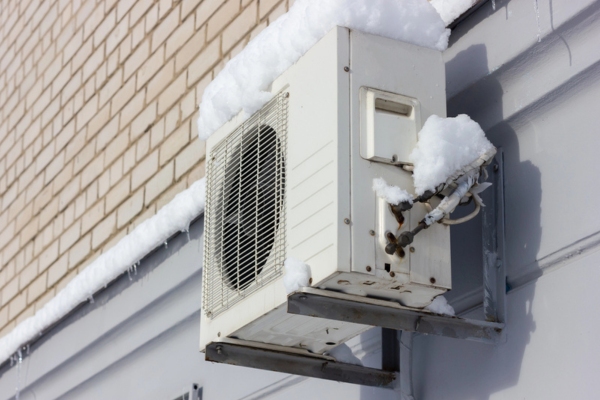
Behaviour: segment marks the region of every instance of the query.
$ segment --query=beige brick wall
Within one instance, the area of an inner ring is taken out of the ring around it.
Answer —
[[[94,259],[204,174],[205,147],[196,134],[197,105],[206,86],[232,56],[238,53],[251,38],[289,8],[291,0],[0,0],[0,261],[0,335],[4,335],[19,322],[32,315]]]

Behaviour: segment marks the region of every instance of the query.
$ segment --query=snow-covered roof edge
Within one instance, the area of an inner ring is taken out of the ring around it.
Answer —
[[[270,84],[293,64],[332,29],[336,26],[341,26],[442,51],[446,49],[450,33],[440,15],[427,0],[339,0],[333,1],[311,0],[297,0],[286,14],[281,16],[258,35],[237,55],[230,60],[224,68],[206,88],[202,97],[198,122],[198,132],[200,139],[205,140],[225,123],[243,111],[242,117],[247,118],[269,101],[272,96],[268,89]]]
[[[82,303],[88,300],[95,293],[119,276],[127,271],[136,263],[163,243],[174,234],[180,231],[187,231],[191,222],[204,211],[205,203],[205,178],[195,182],[187,189],[179,194],[170,202],[162,207],[154,216],[143,222],[114,246],[101,255],[76,276],[52,299],[32,316],[24,320],[5,336],[0,339],[0,363],[10,358],[17,350],[37,337],[43,331],[57,322]]]

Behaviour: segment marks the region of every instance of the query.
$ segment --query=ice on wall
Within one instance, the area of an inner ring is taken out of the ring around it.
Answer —
[[[292,257],[288,257],[284,262],[284,271],[283,282],[287,295],[298,290],[303,287],[306,287],[310,285],[311,273],[310,266],[306,264],[302,261]]]
[[[468,170],[473,165],[481,164],[495,154],[496,149],[486,137],[479,124],[466,115],[462,114],[454,118],[444,118],[434,115],[430,116],[417,136],[419,141],[409,157],[414,166],[413,178],[416,194],[421,195],[428,190],[435,191],[436,187],[450,178],[455,178]]]
[[[202,97],[198,122],[199,137],[204,140],[241,111],[246,119],[260,108],[273,97],[269,91],[269,85],[304,54],[328,32],[336,26],[342,26],[442,51],[446,49],[450,32],[446,27],[440,16],[427,0],[338,0],[334,1],[312,0],[296,0],[289,12],[283,15],[259,34],[237,55],[228,62],[224,68],[206,88]]]
[[[412,205],[412,197],[407,191],[396,186],[392,186],[387,184],[383,178],[374,178],[372,187],[377,196],[383,199],[388,203],[393,205],[397,205],[403,202],[408,202]]]
[[[447,299],[443,296],[437,296],[430,305],[425,308],[434,313],[453,316],[456,314],[452,306],[448,304]]]
[[[431,0],[430,3],[436,10],[440,15],[446,26],[450,25],[456,19],[478,2],[478,0]]]
[[[122,239],[114,246],[101,255],[76,276],[71,282],[43,307],[32,316],[23,321],[12,331],[0,339],[0,362],[6,360],[23,345],[35,338],[44,330],[61,319],[78,305],[88,300],[91,296],[120,275],[127,271],[135,264],[157,247],[161,245],[174,234],[180,231],[187,231],[192,220],[204,211],[205,203],[205,180],[201,179],[193,184],[186,190],[178,194],[172,201],[161,208],[154,216],[138,225],[133,231]]]

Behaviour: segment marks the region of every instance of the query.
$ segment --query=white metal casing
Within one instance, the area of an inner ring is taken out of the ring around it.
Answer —
[[[414,228],[427,212],[419,203],[409,212],[404,213],[406,220],[401,229],[384,201],[376,197],[372,189],[373,178],[382,177],[389,183],[413,192],[412,177],[384,156],[373,161],[373,152],[365,152],[367,141],[377,139],[377,124],[369,137],[364,115],[377,111],[365,109],[369,103],[364,100],[365,89],[389,100],[402,99],[413,108],[406,118],[397,124],[413,124],[398,145],[399,161],[411,152],[401,145],[413,142],[424,121],[432,114],[446,116],[444,66],[440,52],[339,27],[331,31],[272,84],[271,91],[275,95],[283,90],[289,93],[285,201],[286,219],[286,256],[298,258],[310,265],[313,286],[367,296],[395,299],[404,304],[419,307],[427,306],[434,297],[451,288],[449,229],[437,224],[416,236],[412,252],[407,250],[404,258],[384,253],[386,230],[395,233]],[[213,318],[202,312],[200,346],[202,351],[208,343],[227,337],[303,348],[322,353],[364,331],[365,326],[287,314],[285,309],[287,298],[281,276]],[[241,114],[222,127],[207,140],[207,160],[216,145],[241,124]],[[395,139],[386,133],[391,147]]]

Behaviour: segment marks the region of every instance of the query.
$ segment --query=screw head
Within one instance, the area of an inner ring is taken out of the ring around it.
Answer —
[[[499,168],[499,166],[500,165],[496,164],[493,166],[493,170],[494,172],[498,172]]]
[[[433,277],[430,278],[430,283],[433,284],[435,284],[436,283],[436,279]]]
[[[284,98],[289,98],[290,97],[290,93],[289,92],[285,92],[284,94]]]
[[[410,252],[413,253],[415,252],[415,248],[411,246],[409,249]]]
[[[366,268],[367,272],[371,272],[372,269],[371,266],[366,266]]]
[[[389,275],[391,276],[389,277],[395,277],[395,272],[394,271],[390,271]]]
[[[345,72],[349,72],[350,70],[348,66],[345,66],[344,69]]]
[[[369,230],[369,234],[372,236],[375,236],[375,231],[373,230]]]
[[[396,162],[397,160],[397,155],[392,155],[392,160],[391,158],[392,162]]]
[[[218,346],[216,347],[217,353],[218,354],[222,354],[222,346]]]
[[[348,225],[350,224],[350,219],[348,218],[344,218],[343,222]]]

